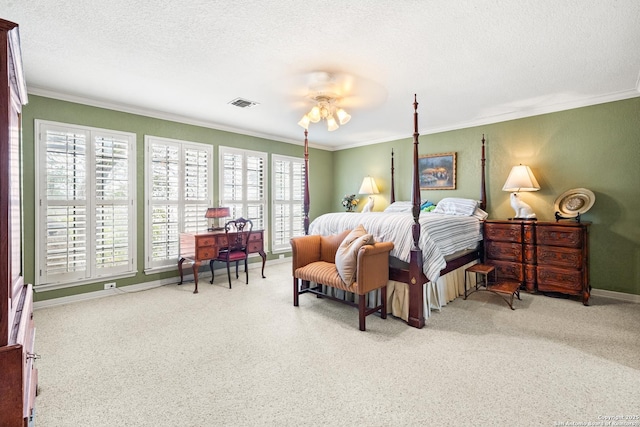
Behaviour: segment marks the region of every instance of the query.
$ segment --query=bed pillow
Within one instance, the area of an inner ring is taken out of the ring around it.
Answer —
[[[362,225],[359,225],[347,235],[336,252],[335,263],[338,273],[345,284],[349,287],[354,281],[357,268],[357,255],[360,248],[365,245],[375,243],[372,234],[368,234]]]
[[[454,198],[445,198],[440,201],[432,212],[435,213],[464,216],[472,216],[474,213],[478,205],[477,201],[472,199]]]
[[[407,212],[411,212],[412,210],[412,206],[413,206],[411,201],[396,201],[388,206],[388,207],[384,209],[384,212],[390,213]]]
[[[487,219],[488,215],[488,213],[483,210],[479,207],[477,207],[474,212],[472,216],[473,216],[480,220],[484,220]]]

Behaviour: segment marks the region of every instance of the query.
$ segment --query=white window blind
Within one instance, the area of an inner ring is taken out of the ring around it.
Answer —
[[[224,147],[220,147],[219,151],[220,163],[220,206],[229,207],[231,218],[237,218],[241,217],[252,220],[253,229],[260,229],[264,230],[267,223],[266,212],[266,167],[267,157],[266,153]]]
[[[135,225],[135,134],[43,121],[36,121],[38,136],[36,182],[38,187],[37,222],[37,241],[42,241],[37,258],[37,285],[66,284],[79,281],[90,282],[113,276],[135,273],[135,259],[136,236]]]
[[[184,232],[204,232],[207,228],[206,209],[212,205],[213,147],[209,145],[150,136],[145,136],[146,159],[145,164],[146,192],[147,196],[146,207],[146,260],[145,271],[167,267],[175,268],[179,257],[179,233]]]
[[[290,239],[295,236],[300,236],[304,234],[303,198],[304,190],[304,159],[289,157],[273,154],[272,159],[272,204],[273,208],[272,233],[272,252],[279,252],[290,251]]]

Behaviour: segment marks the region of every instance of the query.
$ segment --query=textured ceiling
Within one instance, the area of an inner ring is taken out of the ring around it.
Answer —
[[[352,116],[351,122],[330,133],[324,123],[312,124],[308,132],[311,145],[336,149],[411,137],[413,93],[418,94],[421,135],[632,97],[640,96],[640,0],[470,0],[462,1],[440,0],[325,0],[320,2],[245,0],[241,1],[189,0],[112,0],[105,2],[78,0],[0,0],[0,17],[19,23],[28,90],[33,93],[294,143],[302,143],[303,131],[296,123],[309,108],[310,77],[318,70],[336,74],[345,107]],[[241,109],[227,103],[239,96],[258,103],[256,107]]]

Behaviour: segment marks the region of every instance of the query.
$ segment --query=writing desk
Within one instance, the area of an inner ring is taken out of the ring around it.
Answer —
[[[183,269],[182,265],[185,260],[191,261],[194,277],[195,286],[194,293],[198,293],[198,270],[202,262],[208,260],[215,259],[218,255],[219,250],[227,246],[227,234],[223,231],[211,231],[213,232],[193,233],[180,233],[180,254],[181,258],[178,262],[178,266],[180,274],[180,286],[183,282]],[[264,230],[252,230],[248,246],[248,253],[258,253],[262,259],[262,278],[265,278],[264,273],[264,269],[266,261],[266,254],[264,250]],[[230,235],[236,234],[231,232]],[[249,233],[245,231],[244,234]]]

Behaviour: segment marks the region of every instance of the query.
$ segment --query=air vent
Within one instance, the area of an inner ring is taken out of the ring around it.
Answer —
[[[256,102],[251,101],[241,98],[237,98],[229,102],[229,104],[236,106],[240,108],[250,108],[259,104]]]

